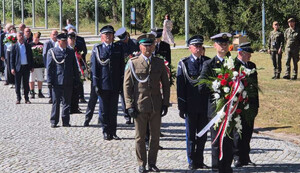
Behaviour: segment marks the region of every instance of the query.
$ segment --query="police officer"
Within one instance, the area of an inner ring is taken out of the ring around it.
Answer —
[[[217,55],[213,58],[209,60],[204,62],[203,68],[201,72],[200,79],[207,79],[211,76],[216,77],[217,73],[213,70],[216,68],[220,68],[223,67],[224,59],[225,55],[226,57],[228,53],[229,43],[229,39],[232,35],[229,33],[220,33],[216,35],[211,37],[211,38],[214,42],[214,47],[217,51]],[[231,165],[233,158],[233,150],[232,152],[233,145],[233,141],[227,136],[225,136],[223,142],[223,157],[220,161],[219,158],[219,137],[213,145],[212,143],[212,167],[213,171],[217,171],[217,169],[220,173],[224,172],[225,173],[231,173],[232,171]],[[207,113],[209,121],[214,117],[216,113],[215,114],[216,105],[212,94],[209,94],[208,103],[208,113]],[[214,140],[217,134],[217,132],[212,126],[211,131],[211,140]],[[208,90],[204,84],[203,85],[199,85],[199,90],[201,91],[205,91],[209,92],[209,88]]]
[[[159,142],[161,121],[161,117],[167,114],[169,104],[170,88],[169,80],[163,59],[153,56],[152,53],[155,49],[154,38],[156,37],[152,34],[144,34],[138,37],[138,39],[140,45],[141,55],[130,59],[127,64],[125,69],[124,84],[124,92],[126,107],[130,116],[135,118],[135,133],[136,152],[139,168],[139,172],[144,172],[146,171],[145,167],[147,163],[147,156],[145,144],[145,139],[147,124],[150,126],[150,147],[148,155],[148,163],[149,171],[153,171],[157,172],[160,170],[156,167],[157,155],[159,147]],[[162,85],[162,93],[161,95],[160,84]]]
[[[252,136],[255,116],[258,114],[259,103],[258,90],[257,88],[258,84],[257,75],[256,71],[249,75],[249,80],[252,81],[248,92],[252,94],[249,97],[249,109],[242,112],[241,115],[242,132],[242,136],[238,133],[234,131],[234,167],[240,167],[246,165],[251,165],[256,166],[251,160],[249,155],[250,151],[250,141]],[[250,61],[251,55],[253,51],[249,42],[238,45],[238,55],[235,61],[235,68],[238,69],[242,66],[251,69],[256,69],[256,64]]]
[[[117,120],[118,104],[118,98],[122,85],[122,77],[124,73],[124,57],[122,45],[115,43],[113,43],[114,39],[114,29],[111,25],[107,25],[100,29],[102,44],[98,44],[94,46],[91,57],[93,78],[93,84],[97,93],[99,97],[99,112],[100,120],[102,125],[103,133],[104,140],[112,140],[110,139],[120,140],[116,133]]]
[[[284,34],[279,29],[279,25],[277,21],[274,21],[272,26],[274,30],[270,32],[268,43],[268,52],[271,56],[274,68],[274,77],[273,75],[272,79],[279,79],[282,68],[281,63],[282,56],[282,52],[284,41]]]
[[[79,81],[78,68],[77,64],[74,50],[68,47],[67,40],[67,34],[60,34],[57,36],[58,42],[58,47],[53,48],[48,51],[47,56],[47,79],[48,85],[52,90],[52,98],[53,100],[50,123],[52,128],[56,128],[59,121],[59,116],[60,104],[61,100],[63,105],[62,116],[62,126],[67,127],[71,126],[69,122],[70,120],[70,109],[72,90],[73,85],[77,85]]]
[[[116,36],[121,40],[116,43],[120,43],[123,47],[124,53],[124,58],[126,58],[129,56],[134,56],[133,53],[136,52],[140,52],[139,45],[136,39],[131,39],[129,33],[125,30],[127,29],[123,27],[116,31],[115,36]],[[124,98],[123,89],[121,93],[120,92],[121,99],[121,103],[123,112],[125,113],[124,117],[126,121],[126,124],[132,124],[131,122],[131,118],[128,114],[128,112],[125,107],[125,102]]]
[[[72,92],[72,97],[71,101],[70,114],[83,113],[80,111],[79,104],[79,95],[80,91],[79,86],[82,85],[83,85],[81,81],[79,81],[78,85],[73,85]],[[68,34],[68,47],[74,50],[75,54],[75,59],[77,64],[78,74],[80,77],[81,75],[81,71],[79,65],[80,64],[78,58],[77,59],[78,54],[76,54],[77,49],[76,42],[76,34],[73,32],[72,32]]]
[[[202,70],[204,62],[211,59],[205,56],[201,56],[203,48],[202,46],[204,40],[203,36],[199,35],[195,35],[188,40],[189,49],[192,54],[188,57],[181,59],[178,64],[177,77],[177,88],[178,108],[180,112],[180,117],[185,119],[186,129],[187,158],[188,159],[189,169],[192,170],[199,168],[208,168],[203,162],[203,153],[207,136],[206,134],[199,138],[195,134],[200,132],[208,122],[207,113],[207,109],[208,93],[204,92],[200,92],[195,84],[199,83],[198,79]]]
[[[298,28],[295,27],[295,19],[293,18],[289,18],[288,21],[289,28],[285,30],[284,34],[286,46],[285,45],[286,57],[287,61],[286,62],[286,72],[284,77],[282,78],[286,79],[290,79],[290,73],[291,69],[290,62],[292,59],[293,63],[293,67],[294,65],[292,80],[296,80],[297,79],[298,67],[299,55],[300,37]]]

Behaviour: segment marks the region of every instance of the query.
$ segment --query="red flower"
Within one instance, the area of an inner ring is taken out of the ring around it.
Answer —
[[[218,77],[216,78],[222,79],[223,77],[223,75],[218,75]]]
[[[222,81],[221,79],[221,85],[224,86],[228,83],[227,82],[224,78]]]
[[[225,95],[225,99],[229,100],[230,96],[231,95],[227,95],[226,97]]]
[[[239,98],[239,102],[242,102],[243,100],[243,98],[240,94]]]
[[[225,73],[224,78],[227,80],[229,76],[229,73]]]
[[[229,84],[230,88],[233,84],[233,81],[230,81]]]
[[[12,39],[14,42],[15,38],[15,37],[13,37]]]
[[[10,41],[11,37],[11,36],[9,36],[8,38]]]
[[[246,98],[245,98],[244,102],[247,103],[249,99],[248,97]]]
[[[246,74],[243,70],[242,73],[243,75],[247,75]]]
[[[243,83],[246,88],[248,85],[248,84],[247,80],[244,80]]]
[[[239,114],[243,111],[240,109],[236,109],[236,113]]]

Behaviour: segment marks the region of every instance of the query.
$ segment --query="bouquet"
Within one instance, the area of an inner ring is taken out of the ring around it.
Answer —
[[[234,59],[230,57],[225,57],[224,67],[220,68],[214,69],[218,77],[213,77],[211,76],[207,79],[200,79],[200,82],[197,84],[205,84],[209,87],[213,94],[216,105],[216,115],[209,123],[206,127],[197,134],[197,136],[201,136],[208,131],[211,126],[214,126],[214,130],[218,129],[217,135],[213,142],[214,143],[219,136],[220,138],[220,154],[219,159],[221,160],[223,156],[222,152],[222,148],[223,140],[226,135],[230,137],[230,132],[234,129],[241,135],[242,126],[241,123],[241,113],[249,110],[249,104],[248,102],[249,98],[249,94],[251,94],[250,84],[258,88],[257,84],[251,83],[252,82],[248,77],[257,70],[255,69],[249,69],[243,66],[236,70],[234,63]],[[250,114],[243,114],[244,117]]]
[[[17,37],[15,33],[10,34],[6,35],[6,36],[3,42],[6,44],[7,43],[13,44],[17,42]]]
[[[34,64],[34,68],[39,68],[44,67],[43,56],[42,57],[43,49],[43,45],[36,45],[32,47],[32,51]]]
[[[170,65],[172,64],[169,65],[169,63],[165,58],[165,57],[159,54],[156,54],[155,56],[160,58],[164,60],[164,62],[168,75],[168,76],[170,79],[170,85],[173,85],[176,77],[176,71],[174,70],[174,66]]]
[[[132,52],[134,53],[127,55],[129,56],[126,56],[124,60],[125,62],[126,65],[128,61],[128,60],[132,58],[133,57],[138,56],[142,53],[140,52]]]
[[[3,41],[3,42],[6,46],[8,51],[10,51],[13,44],[15,44],[17,41],[17,37],[15,33],[11,33],[13,34],[7,34]]]
[[[85,81],[87,77],[88,78],[89,77],[88,68],[86,64],[82,58],[83,52],[82,50],[78,50],[78,49],[75,45],[74,49],[76,58],[77,58],[77,60],[80,70],[80,78],[81,82]]]

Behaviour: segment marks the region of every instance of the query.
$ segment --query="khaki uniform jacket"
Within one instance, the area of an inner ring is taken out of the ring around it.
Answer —
[[[140,56],[131,58],[130,60],[134,68],[135,73],[140,80],[143,80],[150,74],[149,78],[147,82],[143,83],[138,82],[134,76],[131,71],[131,67],[128,62],[125,69],[124,82],[124,95],[125,99],[126,109],[133,107],[140,113],[160,113],[163,104],[164,105],[169,106],[170,89],[170,85],[169,80],[164,62],[164,60],[156,57],[152,57],[149,66],[141,54]],[[162,85],[162,94],[160,87]]]
[[[299,50],[300,42],[300,38],[299,31],[296,27],[295,29],[296,30],[294,30],[290,28],[286,29],[286,30],[284,34],[286,46],[286,51],[295,50],[293,51],[298,52]]]
[[[280,48],[283,49],[284,41],[284,36],[283,32],[279,31],[271,31],[269,36],[268,43],[268,49],[271,51],[278,51]]]

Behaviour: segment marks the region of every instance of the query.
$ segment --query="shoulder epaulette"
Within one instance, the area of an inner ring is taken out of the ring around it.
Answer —
[[[187,60],[189,57],[185,57],[180,60],[182,61]]]

